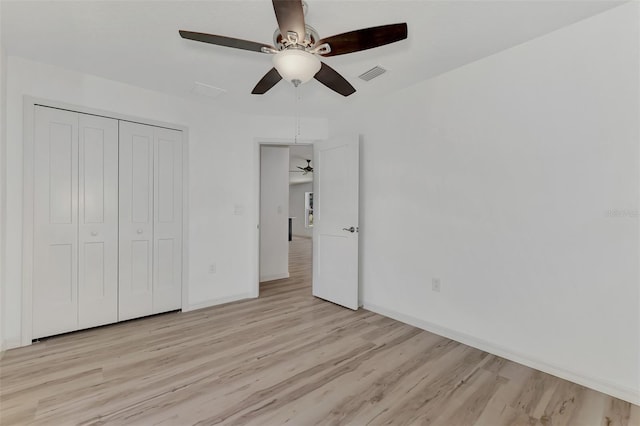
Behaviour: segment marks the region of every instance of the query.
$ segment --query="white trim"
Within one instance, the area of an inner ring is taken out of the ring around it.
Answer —
[[[285,279],[290,277],[290,275],[287,271],[287,273],[278,274],[274,274],[260,277],[260,282],[264,282],[281,279]]]
[[[189,170],[188,127],[181,125],[126,115],[118,113],[24,95],[23,100],[23,191],[22,270],[21,337],[20,342],[16,346],[14,341],[5,341],[3,346],[4,350],[13,347],[30,345],[32,341],[32,302],[33,242],[33,225],[34,167],[33,163],[35,106],[38,105],[81,113],[176,130],[182,131],[183,153],[183,208],[182,237],[183,241],[182,270],[182,311],[189,308],[188,301],[189,277],[188,272],[189,258],[188,254],[189,206],[188,197],[189,191],[188,182]]]
[[[229,303],[237,301],[255,298],[256,297],[247,292],[239,294],[216,299],[210,300],[200,303],[189,305],[185,308],[183,308],[183,312],[187,312],[210,307]]]
[[[638,293],[637,307],[638,305],[637,316],[637,324],[640,328],[640,290]],[[640,22],[640,5],[636,5],[635,9],[636,15],[636,22]],[[639,188],[638,196],[638,200],[640,200],[640,169],[637,177]],[[638,258],[638,276],[640,276],[640,251],[639,249]],[[639,388],[640,386],[640,372],[639,370],[636,378]],[[636,117],[638,118],[637,123],[638,128],[637,130],[640,135],[640,117]],[[640,350],[639,348],[638,353],[637,365],[640,366]],[[640,247],[640,227],[638,227],[638,243]],[[640,405],[640,396],[638,396],[635,402],[636,405]],[[640,164],[640,149],[638,152],[637,164]],[[635,41],[640,45],[640,32],[638,32],[638,39]],[[639,88],[640,86],[640,74],[638,74],[638,80],[637,82]],[[640,339],[640,336],[636,336],[637,339]],[[635,207],[640,208],[640,204]],[[637,349],[640,345],[640,341],[638,344]],[[640,390],[637,391],[640,393]]]
[[[22,346],[21,344],[21,340],[19,339],[7,339],[2,342],[2,348],[0,352],[1,353],[2,353],[8,350]]]
[[[33,230],[34,208],[33,204],[34,188],[34,148],[35,100],[25,96],[23,108],[23,187],[22,266],[21,341],[22,346],[30,345],[32,341],[32,297],[33,247]]]
[[[189,132],[187,127],[182,128],[182,139],[183,143],[182,158],[182,181],[183,185],[182,192],[182,204],[183,208],[182,215],[182,290],[181,305],[183,311],[189,308],[189,220],[189,146],[188,142],[189,138]]]
[[[24,97],[25,107],[29,104],[34,105],[38,105],[75,112],[92,115],[147,125],[186,132],[188,130],[187,126],[150,119],[134,116],[127,115],[115,112],[66,103],[53,100],[33,97],[26,95]]]
[[[370,311],[459,342],[532,368],[578,384],[640,406],[640,392],[631,388],[624,387],[601,378],[590,376],[566,369],[512,350],[478,338],[451,329],[373,304],[365,301],[363,307]]]

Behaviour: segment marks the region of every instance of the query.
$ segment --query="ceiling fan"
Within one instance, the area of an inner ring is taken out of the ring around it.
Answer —
[[[356,90],[348,81],[332,68],[320,61],[319,57],[328,57],[356,52],[373,48],[396,42],[407,38],[407,23],[402,23],[378,26],[348,32],[320,39],[316,30],[305,23],[304,10],[306,3],[300,0],[272,0],[278,26],[273,37],[275,47],[271,45],[218,35],[180,30],[179,33],[182,38],[221,46],[264,53],[273,55],[274,67],[258,82],[251,94],[264,94],[283,78],[297,86],[314,78],[329,88],[344,96],[352,95]]]
[[[304,167],[297,166],[298,169],[301,169],[299,170],[293,170],[289,172],[301,172],[304,174],[302,175],[307,175],[309,173],[313,173],[313,168],[310,164],[311,159],[306,159],[307,163],[308,164]]]

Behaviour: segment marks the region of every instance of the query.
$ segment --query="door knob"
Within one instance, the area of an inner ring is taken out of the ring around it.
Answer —
[[[137,229],[137,234],[142,234],[143,233],[143,229],[139,228],[141,229]]]
[[[352,226],[349,228],[343,228],[343,230],[353,233],[356,232],[356,228]]]
[[[98,235],[98,232],[94,231],[92,231],[91,234],[91,236],[95,236],[94,237]]]

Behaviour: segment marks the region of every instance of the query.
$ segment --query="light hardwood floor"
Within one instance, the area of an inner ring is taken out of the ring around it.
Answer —
[[[640,425],[640,408],[616,399],[430,333],[363,310],[353,312],[310,296],[310,239],[295,239],[292,243],[291,278],[263,284],[260,298],[186,313],[173,313],[52,338],[28,347],[7,351],[0,361],[0,421],[1,425],[26,424],[60,425],[75,424],[203,425],[221,423],[232,425],[391,424],[460,425]]]

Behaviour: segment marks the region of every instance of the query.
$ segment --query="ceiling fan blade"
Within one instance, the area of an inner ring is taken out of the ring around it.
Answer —
[[[407,38],[407,23],[399,23],[362,29],[340,34],[319,40],[315,45],[329,44],[331,51],[321,55],[326,57],[340,55],[370,49],[399,41]]]
[[[221,46],[258,52],[262,52],[262,48],[264,47],[268,49],[275,49],[271,46],[266,44],[228,37],[204,33],[179,30],[179,33],[182,38],[202,42]]]
[[[298,39],[301,43],[304,40],[306,32],[302,0],[272,0],[274,10],[280,31],[284,39],[287,38],[288,32],[294,32],[298,34]]]
[[[269,72],[267,72],[254,88],[251,93],[260,95],[265,93],[278,83],[282,78],[276,69],[272,68]]]
[[[356,91],[354,87],[336,71],[324,63],[322,63],[321,68],[314,77],[317,80],[329,88],[346,97],[352,94]]]

